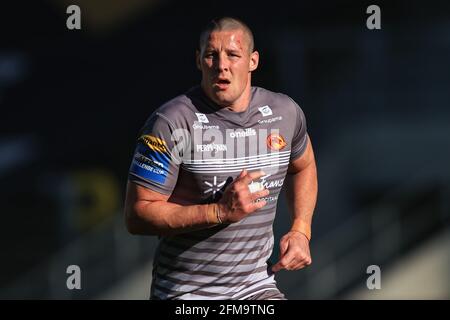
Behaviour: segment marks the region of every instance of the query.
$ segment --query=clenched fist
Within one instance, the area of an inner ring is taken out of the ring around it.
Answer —
[[[251,192],[249,185],[252,181],[265,175],[264,171],[257,171],[249,173],[244,169],[234,181],[226,188],[222,197],[218,203],[220,211],[220,218],[223,223],[231,223],[239,221],[245,217],[266,205],[266,201],[262,199],[258,201],[256,200],[269,195],[269,190],[263,187],[260,191]]]

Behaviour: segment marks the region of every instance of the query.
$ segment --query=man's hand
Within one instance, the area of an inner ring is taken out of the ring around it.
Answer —
[[[253,212],[265,206],[266,202],[265,200],[255,201],[270,194],[269,190],[265,189],[251,193],[248,185],[254,180],[259,178],[265,175],[265,173],[261,171],[257,171],[249,173],[244,169],[234,181],[226,188],[222,197],[218,203],[220,210],[220,214],[221,220],[225,223],[231,223],[239,221]]]
[[[291,270],[298,270],[304,268],[312,263],[309,246],[309,241],[307,237],[302,233],[295,231],[291,231],[284,235],[280,241],[280,260],[276,264],[272,266],[272,271],[277,272],[282,269]]]

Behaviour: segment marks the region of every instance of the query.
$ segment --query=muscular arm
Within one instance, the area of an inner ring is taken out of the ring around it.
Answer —
[[[292,223],[291,230],[304,233],[309,240],[311,237],[311,225],[313,213],[316,204],[318,188],[317,175],[316,167],[313,149],[308,136],[308,141],[306,149],[303,155],[297,159],[291,162],[286,179],[286,190],[287,202],[292,218]]]
[[[157,235],[162,236],[207,228],[217,224],[217,219],[214,204],[194,205],[184,206],[168,202],[169,196],[164,195],[141,186],[132,182],[128,182],[125,204],[125,220],[128,231],[133,234],[146,235]]]
[[[309,246],[309,241],[311,238],[311,225],[314,208],[316,203],[318,186],[315,160],[311,142],[308,136],[308,141],[306,149],[303,155],[290,163],[286,180],[286,188],[287,202],[292,219],[292,223],[290,231],[280,239],[280,260],[271,268],[275,272],[283,269],[290,270],[297,270],[311,264],[312,261]]]
[[[253,172],[249,173],[244,169],[239,176],[225,189],[223,196],[218,203],[199,205],[181,205],[168,202],[169,196],[164,195],[141,186],[132,182],[128,182],[125,204],[125,220],[128,231],[133,234],[146,235],[156,235],[165,236],[212,227],[220,222],[227,223],[237,222],[265,205],[265,201],[254,202],[259,198],[267,196],[270,192],[266,189],[254,193],[250,193],[248,185],[251,181],[265,175],[262,171]]]

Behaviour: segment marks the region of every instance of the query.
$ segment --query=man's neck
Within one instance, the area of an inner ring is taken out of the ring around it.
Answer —
[[[242,93],[246,95],[246,97],[241,100],[243,101],[240,101],[228,106],[222,106],[222,107],[234,112],[241,112],[246,111],[250,103],[250,94]]]
[[[251,98],[251,87],[249,82],[248,85],[244,90],[244,91],[239,99],[233,103],[229,105],[226,105],[220,104],[216,102],[210,97],[208,97],[209,99],[221,108],[225,108],[231,111],[236,112],[241,112],[246,111],[250,104]],[[203,92],[205,92],[204,89]]]

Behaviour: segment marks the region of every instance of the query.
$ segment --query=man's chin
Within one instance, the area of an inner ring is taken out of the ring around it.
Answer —
[[[220,106],[229,106],[231,103],[232,105],[232,99],[230,99],[228,95],[222,94],[219,92],[220,93],[213,94],[213,101]]]

